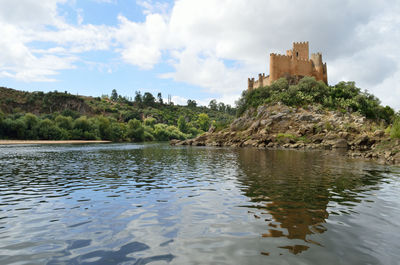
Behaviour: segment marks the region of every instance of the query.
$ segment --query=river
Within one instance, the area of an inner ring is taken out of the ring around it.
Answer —
[[[166,144],[147,144],[45,145],[0,146],[0,264],[238,264],[400,264],[400,167],[379,165],[372,162],[352,160],[334,152],[277,150],[271,151],[247,148],[173,147]]]

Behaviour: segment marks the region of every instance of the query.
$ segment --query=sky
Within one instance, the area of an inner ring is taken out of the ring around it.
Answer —
[[[256,77],[260,73],[269,73],[269,53],[283,53],[292,47],[293,42],[310,41],[310,53],[321,52],[328,69],[328,81],[331,86],[341,81],[355,81],[357,86],[374,94],[385,104],[400,110],[400,1],[390,0],[224,0],[177,0],[173,1],[127,0],[0,0],[0,86],[8,87],[26,91],[67,91],[73,94],[97,96],[108,94],[115,88],[121,96],[134,97],[136,91],[156,93],[161,92],[164,98],[171,94],[174,104],[186,104],[187,99],[193,99],[205,106],[212,99],[233,105],[247,85],[247,77]]]

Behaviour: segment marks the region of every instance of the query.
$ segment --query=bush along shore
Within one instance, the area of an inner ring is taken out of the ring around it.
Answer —
[[[279,80],[270,86],[243,93],[238,103],[238,117],[231,124],[229,128],[217,131],[212,128],[207,132],[195,138],[182,141],[176,140],[171,141],[172,145],[254,147],[270,149],[336,149],[345,150],[348,156],[376,159],[382,162],[400,164],[400,117],[389,107],[381,106],[379,100],[367,92],[363,92],[352,82],[342,82],[334,86],[328,86],[311,78],[304,78],[296,85],[290,85],[286,79]]]
[[[142,94],[136,91],[136,97],[132,99],[118,95],[117,91],[113,90],[111,96],[93,97],[78,96],[55,91],[47,93],[39,92],[26,92],[0,87],[0,139],[7,140],[105,140],[114,142],[131,141],[135,142],[150,141],[168,141],[172,139],[178,139],[182,140],[195,137],[207,131],[211,125],[221,129],[229,125],[233,119],[235,110],[229,106],[212,100],[208,107],[198,106],[194,100],[188,100],[186,106],[175,105],[170,102],[164,102],[160,93],[155,97],[149,92]]]

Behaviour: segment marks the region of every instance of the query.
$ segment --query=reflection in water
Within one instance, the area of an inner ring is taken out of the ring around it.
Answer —
[[[397,251],[400,246],[400,225],[396,222],[400,217],[398,169],[351,161],[331,153],[242,149],[172,147],[160,144],[140,145],[126,144],[59,146],[0,146],[0,264],[191,264],[320,264],[321,259],[327,264],[395,264],[400,257]]]
[[[363,171],[362,164],[350,164],[344,159],[329,153],[315,152],[301,152],[285,151],[267,152],[260,150],[244,149],[239,152],[238,160],[244,173],[240,179],[244,187],[244,192],[252,201],[257,203],[256,208],[262,211],[266,211],[272,216],[273,220],[265,219],[268,224],[267,230],[261,237],[286,237],[295,243],[297,239],[307,243],[315,244],[321,246],[321,243],[312,240],[307,236],[318,233],[324,233],[327,229],[324,225],[330,213],[334,214],[349,213],[355,204],[361,201],[361,192],[374,189],[384,176],[374,171]],[[295,254],[309,249],[309,245],[299,244],[278,246]],[[329,202],[335,202],[342,206],[346,206],[346,210],[334,208],[328,209]]]

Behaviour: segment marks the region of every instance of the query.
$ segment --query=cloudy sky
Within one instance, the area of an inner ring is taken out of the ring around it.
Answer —
[[[171,94],[175,103],[184,104],[187,99],[194,99],[203,104],[214,98],[232,105],[247,85],[247,77],[256,75],[261,72],[268,73],[269,52],[283,53],[291,47],[293,41],[310,41],[310,52],[323,52],[323,59],[328,64],[328,82],[333,85],[342,80],[355,81],[358,86],[377,95],[384,103],[400,110],[400,1],[386,0],[279,0],[181,0],[171,1],[131,0],[0,0],[0,85],[27,91],[46,91],[55,90],[97,96],[108,94],[115,88],[122,95],[133,97],[136,90],[155,94],[161,92],[165,98]]]

